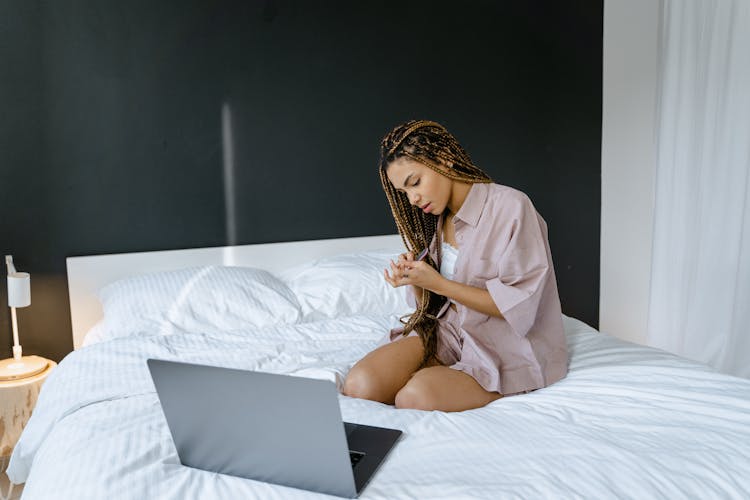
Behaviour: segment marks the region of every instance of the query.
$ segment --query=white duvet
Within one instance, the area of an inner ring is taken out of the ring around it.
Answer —
[[[574,319],[564,317],[572,361],[567,378],[550,387],[527,394],[500,399],[484,408],[460,413],[398,410],[391,406],[340,396],[342,416],[347,421],[401,429],[404,435],[360,497],[385,499],[408,498],[750,498],[750,381],[716,373],[705,367],[654,349],[626,343],[599,332]],[[350,317],[224,333],[200,334],[174,330],[167,336],[135,331],[120,337],[90,345],[67,356],[46,380],[35,410],[13,454],[7,475],[16,483],[26,482],[23,499],[284,499],[326,496],[280,486],[188,468],[180,465],[144,360],[150,357],[341,380],[353,363],[374,347],[395,321],[395,317]]]

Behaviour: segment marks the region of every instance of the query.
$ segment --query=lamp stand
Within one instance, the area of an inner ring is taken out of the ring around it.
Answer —
[[[12,325],[14,345],[13,346],[13,357],[16,362],[20,362],[22,355],[22,348],[19,342],[18,333],[17,316],[15,307],[11,307]]]
[[[38,356],[22,356],[22,347],[19,343],[18,336],[18,330],[16,308],[11,306],[13,334],[14,343],[13,348],[13,358],[11,358],[0,361],[0,381],[6,381],[27,378],[35,375],[45,370],[49,364],[47,360]]]

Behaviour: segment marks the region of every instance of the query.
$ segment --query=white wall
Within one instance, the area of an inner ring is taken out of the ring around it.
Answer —
[[[600,330],[637,343],[646,343],[650,281],[656,151],[655,141],[658,38],[661,2],[654,0],[605,0],[603,27],[603,105],[602,128],[602,181],[600,297]]]

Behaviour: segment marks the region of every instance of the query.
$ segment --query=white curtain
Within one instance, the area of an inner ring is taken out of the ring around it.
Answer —
[[[648,330],[649,344],[710,365],[720,371],[750,379],[750,0],[663,0],[659,61],[660,79],[658,91],[656,141],[658,154],[656,172],[653,250]]]

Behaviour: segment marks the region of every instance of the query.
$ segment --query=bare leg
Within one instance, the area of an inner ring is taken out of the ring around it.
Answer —
[[[443,366],[434,366],[421,369],[415,373],[408,382],[396,395],[395,402],[397,408],[406,408],[426,410],[455,411],[460,411],[482,407],[489,403],[502,397],[500,393],[487,391],[472,377],[466,373]]]
[[[347,396],[377,401],[388,404],[394,404],[396,395],[419,367],[424,354],[422,343],[420,337],[407,337],[384,345],[370,352],[353,366],[346,378],[343,391]]]

